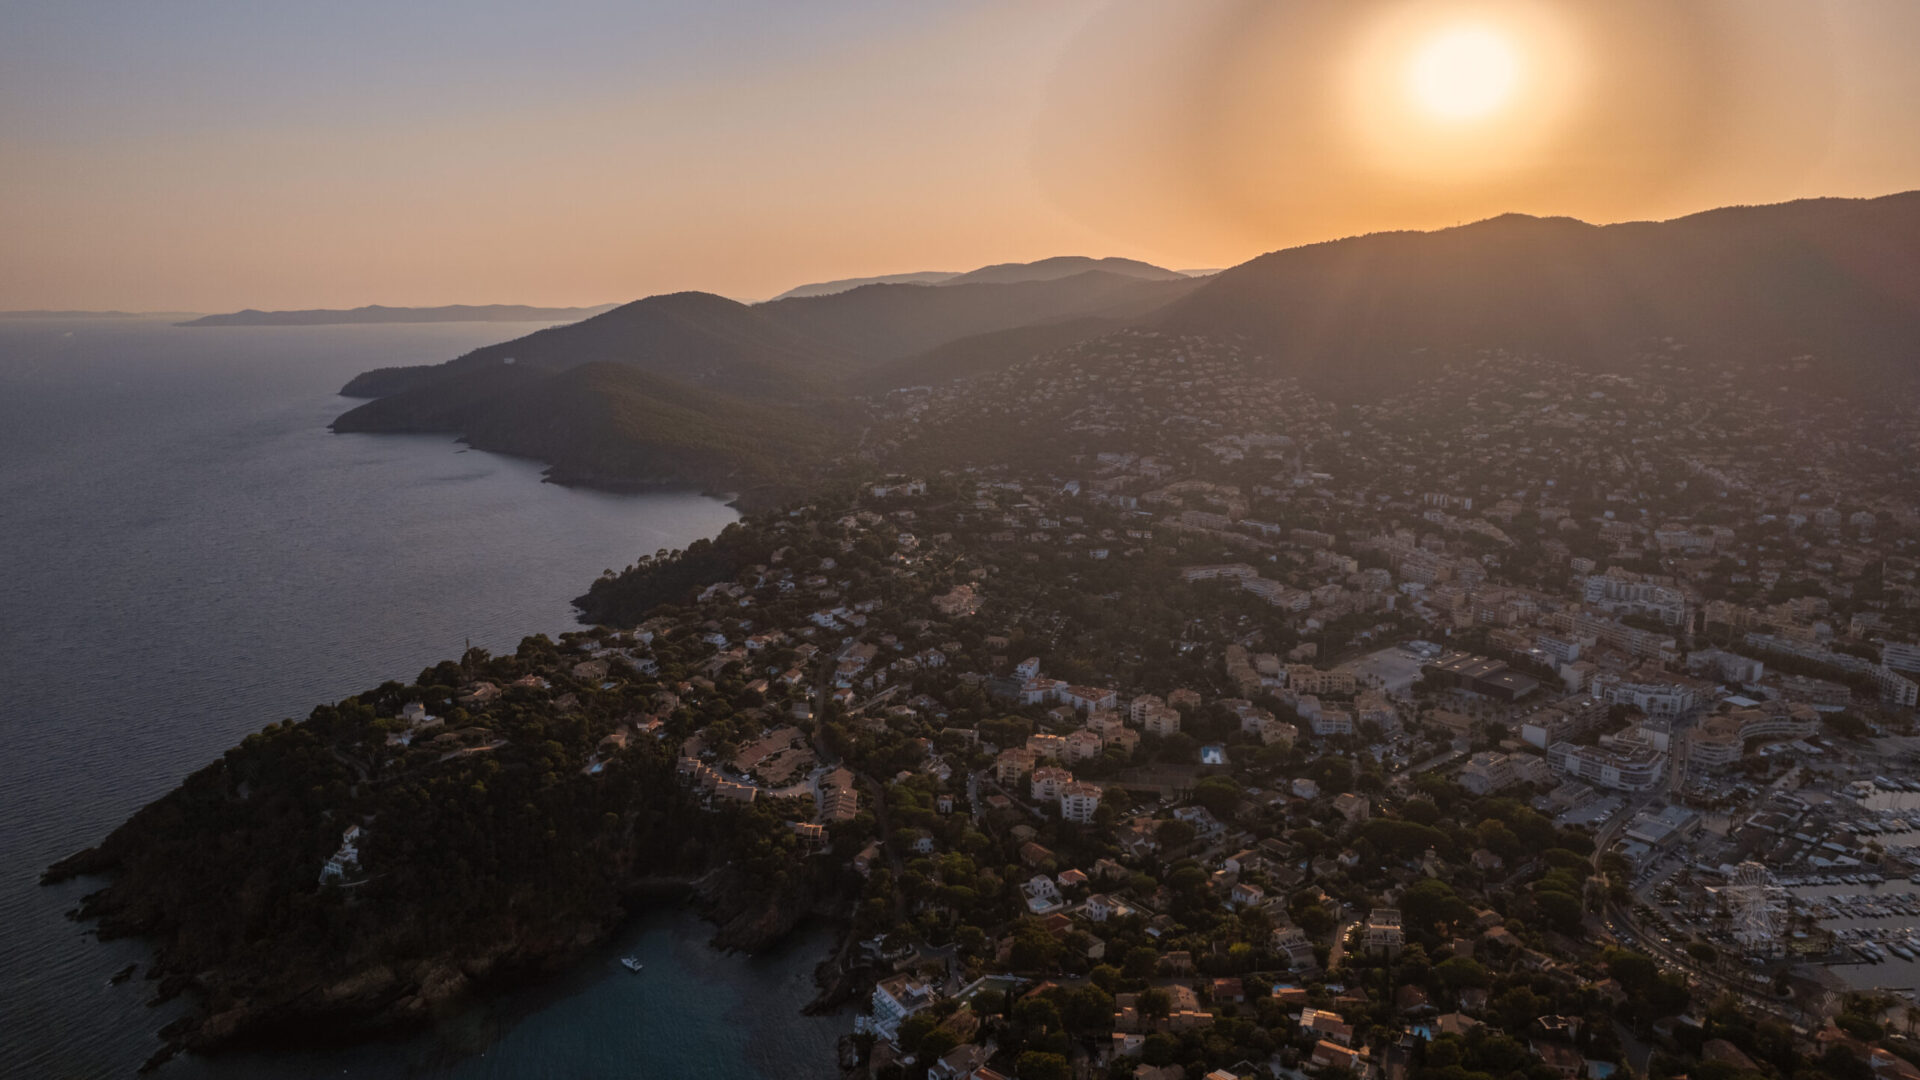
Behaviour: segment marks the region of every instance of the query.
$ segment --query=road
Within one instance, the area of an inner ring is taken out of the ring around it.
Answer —
[[[1742,980],[1731,978],[1716,969],[1705,967],[1680,948],[1660,940],[1660,934],[1636,923],[1631,903],[1624,908],[1607,899],[1603,903],[1601,915],[1607,929],[1617,939],[1628,933],[1634,940],[1633,948],[1709,987],[1734,994],[1748,1005],[1794,1023],[1804,1023],[1807,1019],[1793,1008],[1755,991]],[[1657,797],[1657,793],[1649,792],[1637,796],[1605,823],[1596,835],[1592,866],[1599,873],[1602,858],[1628,823]]]
[[[1626,805],[1604,824],[1596,835],[1591,863],[1596,871],[1600,870],[1602,857],[1611,846],[1619,834],[1633,818],[1654,801],[1656,797],[1653,793],[1641,793],[1628,800]]]
[[[1449,750],[1418,763],[1409,765],[1391,774],[1396,778],[1403,776],[1412,776],[1441,766],[1466,755],[1464,751],[1456,749]]]
[[[1347,943],[1350,935],[1360,920],[1356,917],[1341,924],[1336,931],[1329,954],[1327,969],[1330,974],[1338,969],[1347,949]]]
[[[1792,1023],[1806,1023],[1808,1018],[1792,1007],[1757,992],[1743,980],[1733,979],[1717,970],[1703,967],[1682,949],[1661,941],[1657,932],[1649,932],[1633,922],[1630,911],[1608,902],[1603,909],[1603,917],[1609,930],[1618,937],[1623,927],[1635,937],[1634,948],[1675,969],[1706,986],[1735,995],[1747,1006],[1761,1010]]]

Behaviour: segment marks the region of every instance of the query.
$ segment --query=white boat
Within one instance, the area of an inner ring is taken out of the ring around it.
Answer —
[[[641,972],[644,966],[635,956],[628,956],[621,959],[620,963],[629,971],[635,973]]]

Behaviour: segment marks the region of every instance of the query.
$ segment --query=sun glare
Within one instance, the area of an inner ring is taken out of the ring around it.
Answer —
[[[1513,99],[1521,76],[1521,59],[1511,39],[1493,29],[1476,25],[1443,30],[1422,43],[1413,54],[1405,73],[1405,89],[1418,109],[1435,118],[1450,121],[1478,120],[1499,111]]]
[[[1514,177],[1548,159],[1547,153],[1578,119],[1592,64],[1577,21],[1558,0],[1405,0],[1382,8],[1355,33],[1345,61],[1342,83],[1346,127],[1368,163],[1385,175],[1419,179],[1423,185],[1490,182],[1500,177]]]

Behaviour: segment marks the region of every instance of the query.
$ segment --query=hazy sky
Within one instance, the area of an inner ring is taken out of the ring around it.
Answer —
[[[811,280],[1077,254],[1131,256],[1178,268],[1229,265],[1269,249],[1377,229],[1440,226],[1511,210],[1613,221],[1812,195],[1872,195],[1920,187],[1920,3],[1904,0],[1074,0],[948,3],[707,0],[685,4],[553,0],[541,5],[420,0],[315,4],[0,0],[0,308],[68,307],[184,310],[472,302],[593,303],[692,287],[753,299]]]

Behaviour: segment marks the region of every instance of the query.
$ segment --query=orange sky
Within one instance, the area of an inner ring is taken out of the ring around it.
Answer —
[[[84,0],[12,14],[0,61],[0,306],[172,310],[500,302],[582,305],[692,287],[753,299],[811,280],[1077,254],[1131,256],[1178,268],[1227,265],[1273,248],[1377,229],[1440,226],[1511,210],[1613,221],[1812,195],[1869,195],[1920,187],[1920,5],[1906,0],[1213,0],[903,5],[870,1],[809,5],[719,0],[695,10],[596,0],[523,9],[346,2],[296,14],[204,2],[140,7]],[[1464,27],[1511,51],[1510,89],[1469,123],[1409,96],[1409,70],[1423,47]]]

